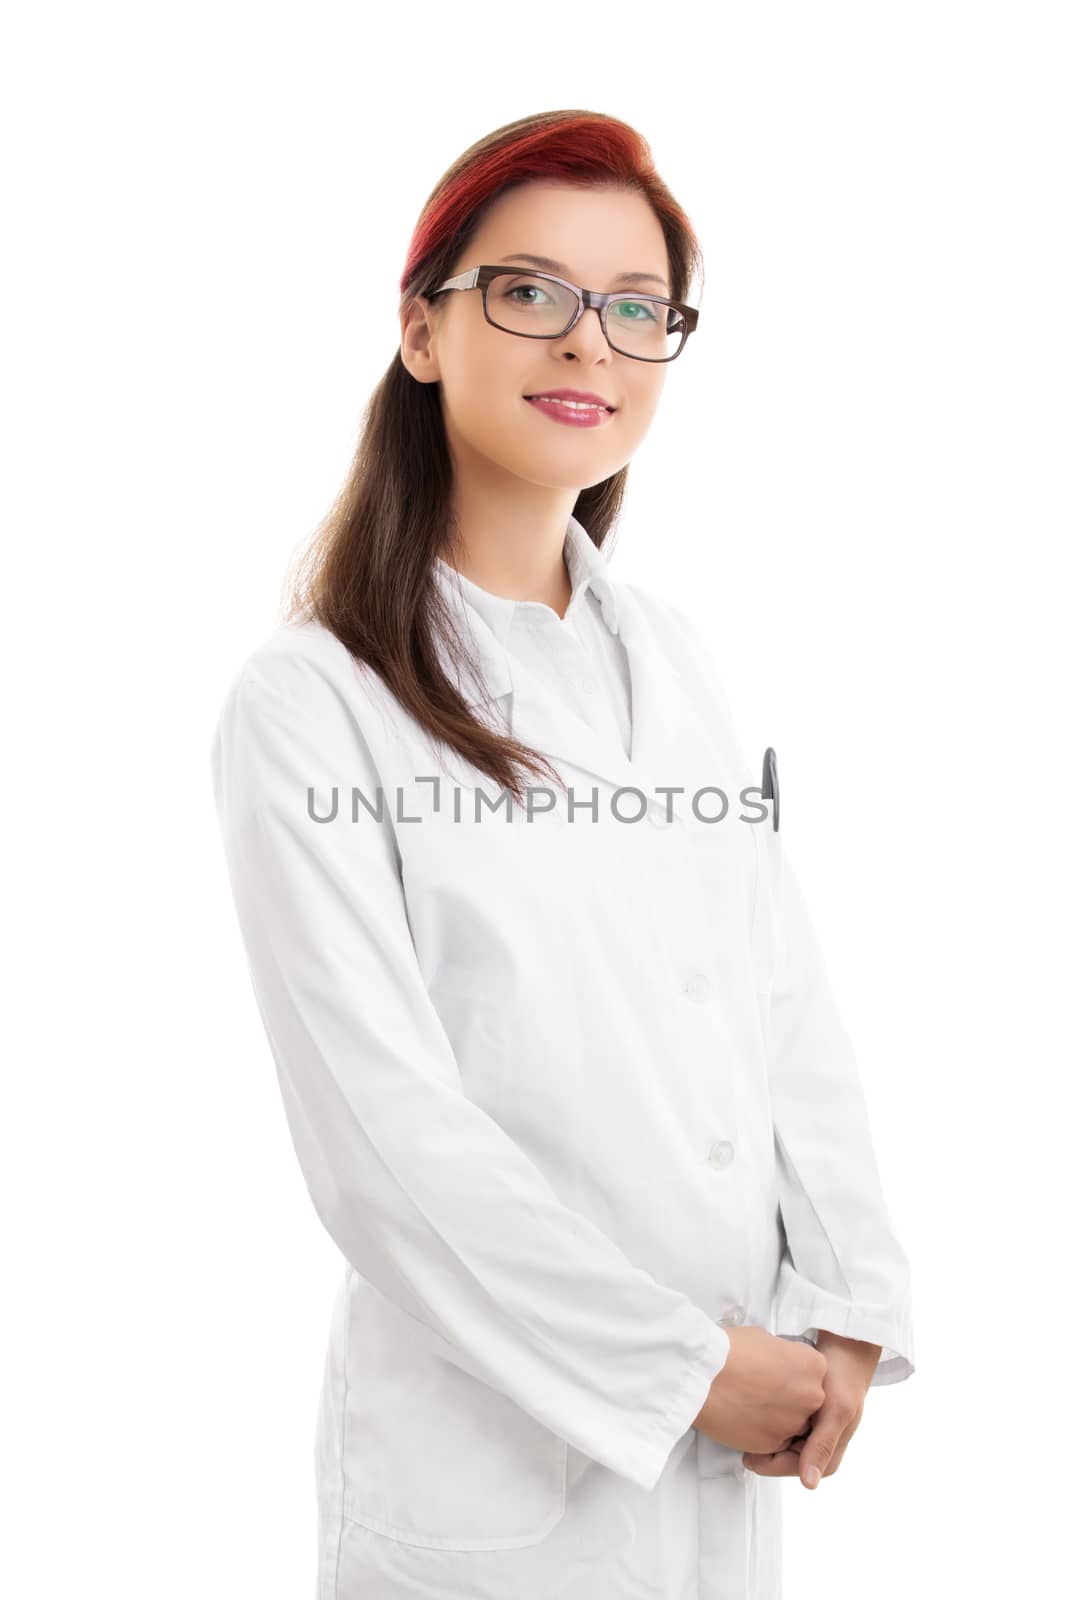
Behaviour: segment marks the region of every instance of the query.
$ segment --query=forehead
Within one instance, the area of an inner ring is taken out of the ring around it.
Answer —
[[[531,253],[558,262],[561,276],[599,287],[615,282],[621,274],[648,274],[642,281],[651,292],[664,292],[669,278],[667,247],[659,220],[643,195],[622,189],[586,189],[537,180],[518,185],[497,198],[488,209],[464,253],[470,263],[503,264],[507,255]]]

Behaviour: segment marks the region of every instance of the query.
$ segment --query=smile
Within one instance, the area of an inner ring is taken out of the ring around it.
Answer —
[[[525,400],[542,413],[565,425],[583,427],[596,427],[607,421],[614,413],[607,407],[590,403],[562,400],[537,396],[524,396]]]

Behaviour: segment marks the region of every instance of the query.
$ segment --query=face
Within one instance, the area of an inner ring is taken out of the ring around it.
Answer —
[[[579,492],[613,475],[629,462],[650,426],[670,364],[635,360],[610,349],[595,310],[587,307],[569,332],[556,339],[529,339],[494,328],[485,320],[480,289],[420,298],[404,311],[400,354],[409,372],[420,381],[440,383],[442,410],[453,457],[459,471],[510,474],[526,483]],[[537,179],[505,192],[489,209],[448,276],[454,276],[477,264],[508,265],[504,257],[527,251],[560,263],[556,276],[605,293],[623,289],[669,296],[669,267],[664,235],[655,214],[643,196],[622,190],[586,190]],[[595,428],[570,425],[540,411],[524,397],[561,388],[592,392],[616,409]],[[620,273],[649,273],[639,285],[617,282]]]

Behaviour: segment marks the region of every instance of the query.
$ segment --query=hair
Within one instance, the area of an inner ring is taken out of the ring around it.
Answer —
[[[432,578],[434,558],[455,549],[451,463],[437,383],[421,383],[408,372],[399,349],[364,407],[356,451],[345,483],[286,579],[285,621],[315,619],[380,676],[400,704],[434,738],[521,800],[521,773],[560,780],[545,756],[478,721],[438,656],[438,640],[484,685],[478,663],[466,650]],[[400,309],[446,280],[487,209],[504,191],[537,178],[593,189],[621,189],[642,193],[660,221],[667,248],[672,299],[686,300],[701,253],[692,225],[655,170],[647,141],[629,124],[594,110],[561,110],[538,113],[507,124],[477,141],[450,166],[428,196],[413,233],[400,281]],[[616,525],[623,504],[627,467],[579,493],[572,513],[599,549]]]

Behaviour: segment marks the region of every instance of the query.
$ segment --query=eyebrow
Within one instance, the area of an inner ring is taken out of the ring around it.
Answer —
[[[555,260],[528,253],[520,253],[500,257],[501,263],[516,261],[525,261],[544,270],[566,277],[568,272],[563,264]],[[661,276],[639,272],[619,273],[614,281],[618,283],[637,283],[643,281],[658,283],[669,292],[669,286]]]

